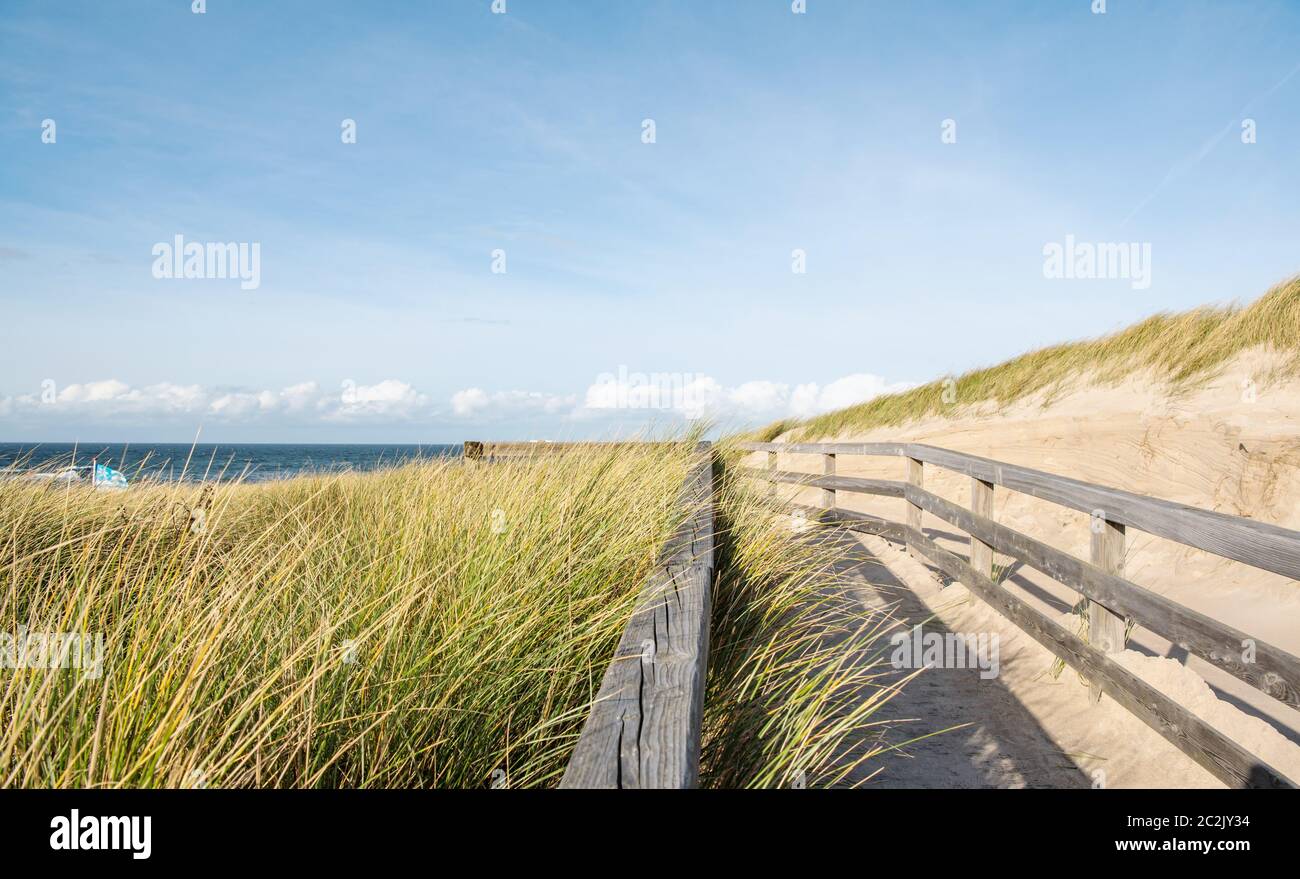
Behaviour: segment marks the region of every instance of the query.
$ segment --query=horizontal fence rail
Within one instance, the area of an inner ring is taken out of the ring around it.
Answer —
[[[905,487],[904,483],[887,480],[834,476],[811,476],[807,474],[784,471],[766,471],[767,478],[776,482],[797,484],[808,487],[817,487],[833,491],[837,490],[897,497],[903,497]]]
[[[740,449],[773,453],[890,456],[897,456],[937,466],[1086,513],[1103,513],[1105,519],[1300,581],[1300,532],[1264,523],[1093,484],[1058,475],[927,445],[910,443],[845,443],[811,444],[742,443]]]
[[[547,441],[525,442],[508,442],[464,441],[463,446],[463,456],[469,460],[483,460],[487,461],[525,458],[579,449],[623,449],[642,448],[660,443],[633,441],[605,442],[553,442]]]
[[[1081,673],[1099,693],[1106,693],[1227,784],[1245,787],[1295,787],[1295,783],[1106,656],[1123,648],[1126,622],[1132,620],[1293,708],[1300,708],[1300,658],[1129,581],[1121,575],[1125,529],[1131,527],[1294,579],[1300,579],[1300,532],[1092,484],[1028,468],[920,444],[902,443],[839,443],[811,444],[741,443],[740,450],[768,453],[768,468],[743,468],[747,476],[823,490],[824,507],[778,503],[818,522],[838,524],[900,542],[976,594]],[[999,486],[1091,514],[1094,558],[1087,562],[992,520],[992,487]],[[1008,555],[1070,587],[1090,602],[1090,644],[1055,623],[992,580],[992,551]],[[838,477],[776,470],[777,453],[825,455],[825,471],[832,474],[837,455],[899,456],[907,460],[907,481]],[[904,498],[908,510],[906,523],[835,508],[833,491]],[[928,463],[972,477],[972,509],[966,509],[923,489],[924,464]],[[920,527],[924,511],[970,534],[970,561],[939,547]],[[1246,644],[1254,646],[1253,662],[1242,659]]]
[[[699,461],[692,465],[678,498],[687,517],[661,549],[654,572],[643,585],[635,611],[622,636],[562,780],[561,788],[692,788],[698,786],[701,726],[707,667],[714,564],[713,459],[708,444],[701,443]]]

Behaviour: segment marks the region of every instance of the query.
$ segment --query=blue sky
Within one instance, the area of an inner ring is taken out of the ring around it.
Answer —
[[[501,15],[485,0],[360,3],[210,0],[200,16],[185,2],[4,2],[0,26],[0,440],[175,440],[254,441],[455,441],[465,438],[581,438],[673,423],[684,408],[730,426],[816,411],[1005,358],[1038,345],[1110,331],[1156,311],[1251,297],[1300,270],[1300,3],[1109,0],[1102,15],[1086,0],[1001,3],[808,0],[806,14],[792,14],[790,0],[508,0]],[[179,234],[187,241],[258,243],[260,286],[246,291],[234,279],[155,279],[153,247]],[[1150,244],[1150,282],[1045,278],[1044,245],[1075,240]],[[679,376],[684,400],[617,392],[623,374]],[[342,143],[342,120],[356,120],[356,143]],[[1256,143],[1242,143],[1242,120],[1254,120]],[[794,250],[806,253],[805,273],[791,271]],[[643,143],[644,119],[654,119],[655,143]],[[55,122],[55,143],[41,141],[45,119]],[[956,142],[943,142],[944,120],[955,121]]]

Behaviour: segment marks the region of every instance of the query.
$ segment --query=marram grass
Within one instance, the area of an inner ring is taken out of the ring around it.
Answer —
[[[720,489],[718,522],[723,532],[711,630],[712,644],[706,700],[702,774],[705,784],[720,787],[811,787],[854,786],[869,780],[884,750],[877,711],[910,679],[890,667],[886,659],[888,636],[898,631],[899,619],[865,609],[843,577],[845,546],[856,542],[837,528],[809,524],[788,514],[772,514],[767,504],[765,484],[736,476],[742,455],[725,446],[721,452],[731,463]]]
[[[1117,382],[1144,371],[1176,388],[1191,386],[1212,376],[1235,355],[1252,348],[1261,348],[1287,355],[1279,368],[1285,376],[1300,370],[1300,277],[1276,286],[1248,306],[1207,307],[1176,314],[1160,313],[1115,333],[1096,339],[1065,343],[1033,351],[994,366],[976,369],[956,377],[938,379],[908,391],[880,396],[866,402],[802,421],[781,420],[744,436],[765,443],[787,433],[795,440],[811,440],[899,425],[922,418],[955,415],[965,406],[987,404],[1000,408],[1040,392],[1062,392],[1078,381]]]
[[[119,493],[0,480],[0,631],[103,634],[102,674],[79,669],[0,668],[0,785],[46,787],[521,787],[557,784],[655,554],[684,514],[675,505],[693,444],[679,443],[629,450],[584,449],[516,463],[422,462],[376,473],[297,478],[272,484],[143,484]],[[871,646],[873,623],[862,620],[857,644],[830,643],[821,594],[829,575],[829,552],[752,508],[752,496],[726,479],[722,493],[726,563],[718,578],[706,723],[705,784],[734,786],[832,782],[847,776],[845,750],[868,721],[871,704],[846,703],[835,694],[871,681],[860,659]]]

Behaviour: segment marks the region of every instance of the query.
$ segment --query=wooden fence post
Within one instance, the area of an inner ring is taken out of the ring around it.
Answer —
[[[907,482],[918,489],[923,488],[924,470],[924,465],[922,461],[908,457],[907,462]],[[907,525],[921,534],[922,520],[922,507],[907,500]],[[921,558],[919,553],[909,546],[908,551],[914,557]]]
[[[974,514],[991,520],[994,514],[994,484],[971,476],[971,510]],[[994,555],[992,546],[980,540],[972,534],[970,540],[970,565],[983,576],[992,580]]]
[[[1125,525],[1106,520],[1102,511],[1098,510],[1093,513],[1091,524],[1091,546],[1090,559],[1092,564],[1106,572],[1118,576],[1123,576],[1125,544]],[[1115,614],[1096,601],[1090,601],[1088,605],[1089,642],[1104,654],[1122,651],[1125,645],[1126,621],[1124,617]],[[1094,702],[1099,701],[1102,691],[1097,683],[1090,683],[1091,696]]]
[[[767,468],[769,476],[769,482],[768,495],[770,499],[775,499],[777,492],[777,486],[775,481],[771,479],[777,468],[777,452],[770,450],[767,454]]]
[[[823,454],[823,475],[832,476],[836,474],[836,454]],[[834,509],[836,505],[836,493],[834,489],[823,489],[821,495],[822,503],[822,507],[826,509]]]

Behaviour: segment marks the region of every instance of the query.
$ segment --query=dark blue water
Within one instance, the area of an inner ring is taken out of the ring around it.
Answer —
[[[98,461],[124,473],[131,480],[146,477],[165,479],[269,481],[304,474],[375,470],[417,460],[461,455],[461,445],[235,444],[214,444],[0,443],[0,471],[11,468],[48,470],[74,464],[79,467]]]

